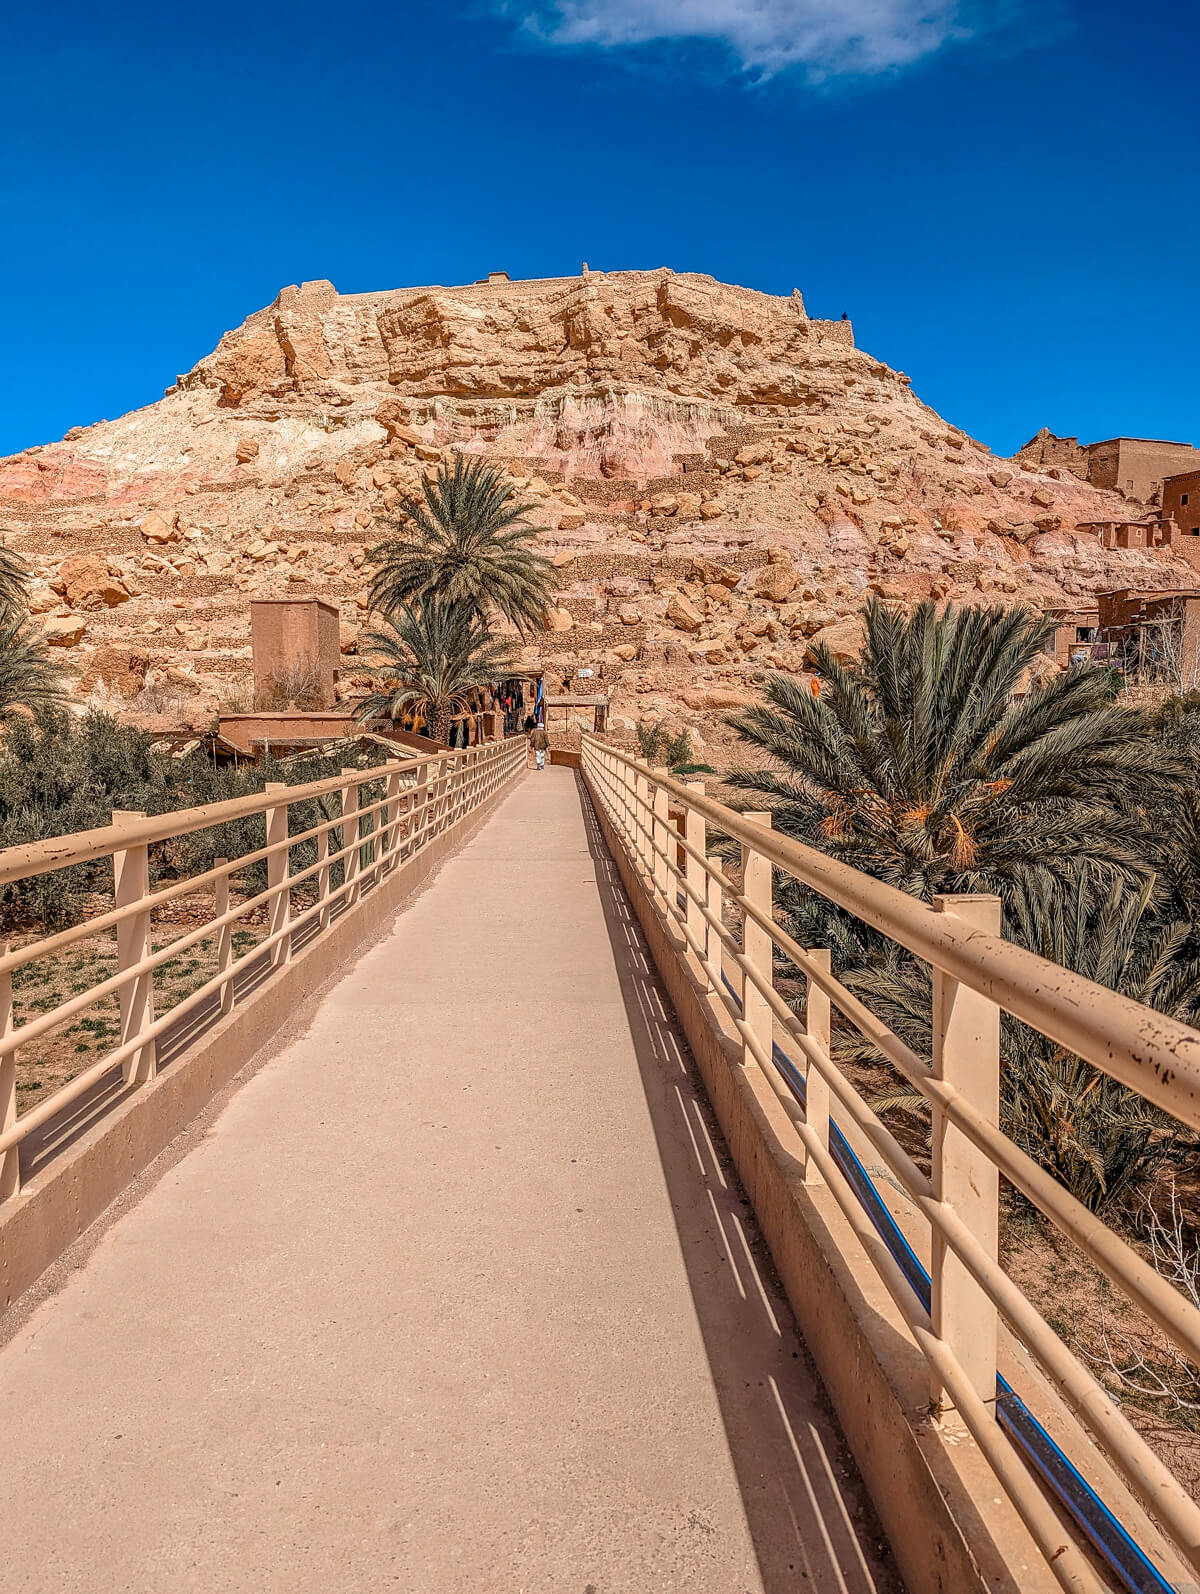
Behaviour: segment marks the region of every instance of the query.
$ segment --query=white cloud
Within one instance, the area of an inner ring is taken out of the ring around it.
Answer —
[[[795,64],[806,68],[812,77],[851,74],[876,74],[911,64],[967,31],[962,23],[960,0],[546,0],[525,18],[525,25],[549,42],[575,46],[620,47],[662,40],[693,38],[712,40],[728,46],[746,70],[765,76]]]

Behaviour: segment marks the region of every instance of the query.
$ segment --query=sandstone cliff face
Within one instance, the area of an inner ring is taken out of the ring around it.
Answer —
[[[1000,461],[919,401],[905,377],[855,347],[849,323],[809,319],[799,293],[784,299],[664,270],[344,296],[323,281],[285,289],[149,407],[0,462],[0,525],[38,572],[35,607],[97,701],[195,718],[246,696],[249,596],[315,593],[341,602],[348,691],[353,689],[355,635],[364,618],[363,557],[396,499],[452,448],[503,461],[529,498],[565,584],[551,632],[525,653],[558,672],[591,667],[613,699],[615,718],[682,717],[719,736],[715,715],[753,696],[766,669],[801,669],[808,639],[820,630],[852,647],[851,615],[870,587],[907,600],[931,594],[974,603],[1007,596],[1051,606],[1109,587],[1191,585],[1195,575],[1181,552],[1103,551],[1077,522],[1130,516],[1128,501],[1092,488],[1065,469]],[[85,583],[62,568],[81,553],[101,562]]]

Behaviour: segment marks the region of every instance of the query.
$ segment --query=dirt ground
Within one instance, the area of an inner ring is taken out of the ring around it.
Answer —
[[[90,1004],[86,1009],[16,1051],[18,1113],[25,1112],[117,1046],[120,1032],[119,999],[115,992]],[[82,938],[58,954],[38,958],[13,973],[13,1022],[18,1028],[107,980],[117,972],[116,931],[111,929]],[[154,973],[155,1016],[163,1016],[216,974],[217,938],[211,935],[164,961]],[[150,930],[154,950],[164,949],[203,923],[214,914],[211,889],[175,899],[154,913]],[[263,935],[265,914],[260,906],[233,928],[234,959],[249,951]],[[111,907],[111,902],[98,894],[87,901],[84,918],[96,918]],[[43,938],[40,929],[12,938],[13,951]],[[237,906],[237,895],[231,893],[231,906]]]

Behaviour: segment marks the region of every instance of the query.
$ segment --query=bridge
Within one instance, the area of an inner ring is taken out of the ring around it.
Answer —
[[[915,902],[592,737],[576,770],[527,773],[524,739],[421,758],[160,817],[116,813],[110,826],[0,853],[0,887],[12,892],[72,871],[91,891],[83,920],[0,954],[0,1552],[5,1590],[363,1589],[896,1593],[970,1590],[1195,1590],[1200,1562],[1197,1505],[999,1263],[1000,1178],[1022,1194],[1186,1354],[1200,1360],[1200,1313],[999,1130],[999,1013],[1008,1010],[1194,1127],[1200,1127],[1200,1035],[1005,942],[991,897]],[[825,950],[798,946],[774,906],[781,880],[821,893],[928,964],[933,981],[933,1058],[920,1058],[838,980]],[[837,1035],[853,1028],[931,1103],[932,1169],[915,1164],[841,1067]]]

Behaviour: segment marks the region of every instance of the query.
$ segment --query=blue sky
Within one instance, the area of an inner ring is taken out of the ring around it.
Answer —
[[[473,279],[496,267],[522,277],[667,264],[778,293],[800,286],[813,315],[852,315],[860,345],[911,375],[917,392],[949,419],[1007,453],[1043,424],[1090,440],[1122,432],[1200,440],[1200,378],[1195,369],[1200,218],[1200,121],[1191,84],[1200,47],[1198,10],[1182,0],[1144,0],[1135,10],[1110,0],[536,0],[397,1],[334,9],[304,1],[193,6],[49,2],[0,21],[0,274],[7,314],[0,364],[0,454],[59,437],[66,429],[151,402],[221,336],[288,283],[327,276],[344,292]]]

